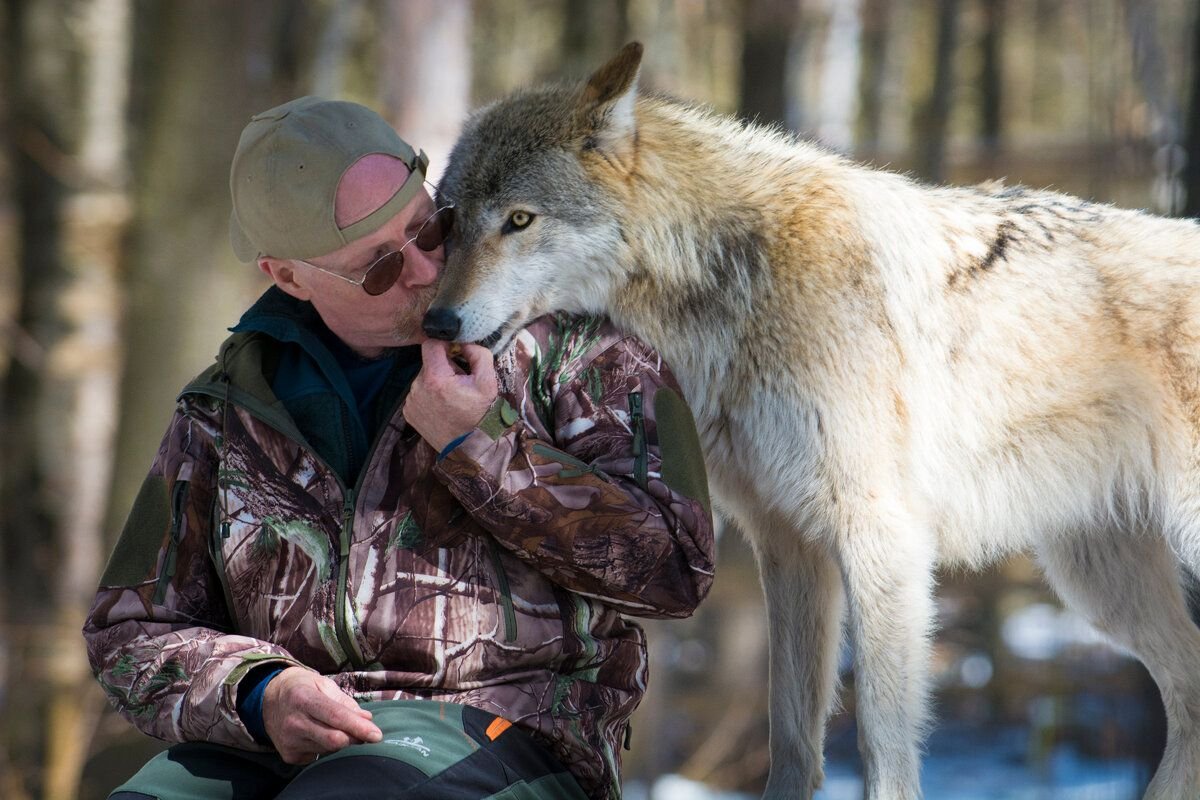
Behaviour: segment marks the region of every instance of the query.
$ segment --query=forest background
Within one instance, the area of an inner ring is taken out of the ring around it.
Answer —
[[[1200,19],[1192,0],[208,0],[5,0],[0,18],[0,596],[0,798],[100,798],[159,747],[110,711],[85,662],[79,630],[98,577],[170,415],[178,388],[209,364],[226,329],[265,286],[259,272],[235,261],[228,244],[228,164],[239,132],[251,114],[303,93],[350,99],[375,107],[432,156],[435,179],[466,112],[515,88],[544,80],[584,76],[630,39],[646,44],[642,84],[797,133],[858,159],[939,183],[999,178],[1170,215],[1195,216],[1200,204]],[[1140,665],[1108,649],[1086,625],[1060,609],[1027,559],[1016,558],[980,575],[942,575],[936,660],[939,717],[924,777],[928,797],[1136,797],[1162,751],[1163,724],[1156,691]],[[693,620],[651,624],[653,682],[625,760],[630,798],[735,797],[762,789],[766,768],[766,628],[755,570],[741,536],[726,532],[714,592]],[[849,656],[843,658],[844,708],[830,727],[828,799],[857,796],[853,679]]]

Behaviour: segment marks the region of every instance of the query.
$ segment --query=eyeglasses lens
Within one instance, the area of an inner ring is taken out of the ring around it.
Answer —
[[[362,287],[368,295],[377,296],[387,292],[394,284],[399,277],[404,265],[403,253],[395,251],[382,256],[368,271],[363,282]]]
[[[426,221],[417,235],[415,243],[422,251],[431,252],[444,243],[452,228],[454,213],[454,207],[445,207],[438,210]]]

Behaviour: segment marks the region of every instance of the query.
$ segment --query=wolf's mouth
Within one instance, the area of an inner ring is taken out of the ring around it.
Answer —
[[[502,325],[491,334],[484,338],[477,341],[476,344],[490,349],[495,344],[499,341],[503,334],[504,326]]]
[[[500,343],[507,345],[506,337],[525,326],[529,318],[524,311],[519,310],[514,313],[494,331],[486,337],[475,342],[498,353],[494,346]]]

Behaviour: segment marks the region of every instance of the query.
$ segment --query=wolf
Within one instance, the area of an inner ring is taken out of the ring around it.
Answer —
[[[970,188],[932,187],[891,172],[868,168],[789,135],[637,89],[642,47],[633,42],[583,82],[526,89],[474,112],[466,122],[438,188],[438,201],[458,208],[443,279],[424,322],[428,336],[504,349],[527,321],[553,310],[602,315],[656,347],[675,371],[694,412],[715,502],[749,536],[760,568],[770,631],[770,798],[810,798],[821,783],[824,727],[834,701],[843,626],[855,640],[859,735],[867,798],[892,800],[919,798],[919,749],[929,724],[930,642],[934,627],[934,570],[938,563],[976,568],[1021,550],[1033,551],[1062,601],[1145,663],[1162,693],[1168,717],[1167,750],[1145,796],[1158,800],[1195,800],[1200,791],[1200,633],[1189,617],[1180,581],[1184,569],[1200,573],[1200,229],[1196,224],[1088,202],[1062,194],[991,184]]]

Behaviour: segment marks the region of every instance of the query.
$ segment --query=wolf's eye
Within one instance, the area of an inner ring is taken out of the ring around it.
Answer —
[[[534,220],[534,215],[529,212],[522,210],[515,210],[509,217],[507,227],[511,230],[520,230],[525,228]]]

